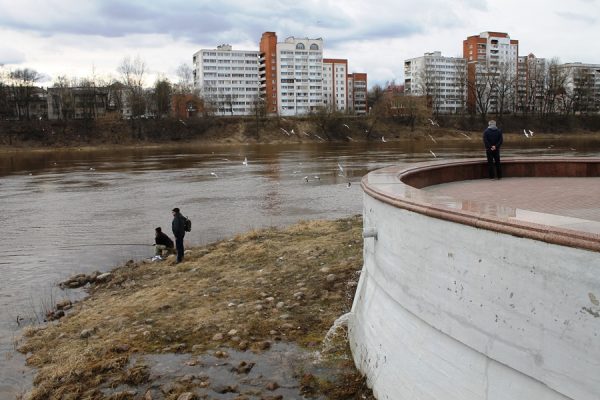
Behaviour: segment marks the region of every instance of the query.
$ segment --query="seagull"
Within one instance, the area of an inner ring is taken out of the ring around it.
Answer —
[[[317,180],[320,180],[320,177],[316,175],[313,177],[313,178]]]
[[[305,182],[309,182],[308,176],[306,176],[303,178]]]
[[[315,134],[316,137],[322,141],[326,141],[318,135]]]
[[[386,143],[386,141],[383,135],[381,138],[382,142]]]
[[[350,141],[356,141],[354,139],[349,136],[346,136],[346,138]]]
[[[529,138],[530,137],[527,131],[524,129],[523,132],[525,136],[525,137]]]
[[[439,126],[439,124],[435,121],[431,119],[428,119],[432,126]]]
[[[296,170],[292,172],[294,173],[292,174],[296,174],[300,172],[301,171]]]
[[[431,150],[429,150],[431,154],[432,154],[434,158],[437,158],[436,154]]]
[[[96,170],[92,167],[90,167],[89,169],[90,171],[94,171]]]
[[[248,161],[246,156],[243,162],[244,167],[245,166],[248,166]]]
[[[576,151],[576,149],[572,147],[569,149],[572,151]]]
[[[348,125],[347,124],[343,124],[343,126],[344,126],[348,129],[350,129]]]
[[[429,135],[428,133],[428,135],[433,142],[436,143],[437,143],[437,142],[430,133]]]
[[[351,187],[351,182],[348,182],[346,187],[349,188]]]
[[[472,139],[471,137],[467,135],[462,132],[457,132],[460,134],[464,136],[470,140],[472,140]]]
[[[222,161],[231,161],[227,158],[221,158]]]
[[[529,130],[529,133],[532,138],[534,134],[534,132],[530,130]]]
[[[301,132],[306,136],[311,136],[309,134],[303,131]]]
[[[338,163],[338,168],[343,176],[344,175],[345,175],[344,169],[340,163]]]
[[[546,148],[550,149],[553,148],[553,145],[551,145]]]
[[[290,133],[286,130],[284,128],[280,128],[286,135],[290,136]]]
[[[293,134],[295,134],[294,129],[291,129],[290,133]]]
[[[179,119],[179,122],[183,124],[185,126],[187,126],[187,124],[181,119]]]
[[[210,172],[210,175],[216,178],[218,178],[218,175],[214,172]]]

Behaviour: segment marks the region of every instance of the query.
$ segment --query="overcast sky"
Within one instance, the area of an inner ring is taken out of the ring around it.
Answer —
[[[117,77],[116,69],[125,56],[140,56],[146,63],[150,72],[146,84],[151,85],[158,73],[175,80],[175,69],[184,62],[191,65],[192,53],[204,48],[215,48],[218,44],[229,43],[236,49],[257,50],[261,34],[265,31],[275,31],[280,41],[290,36],[324,39],[324,56],[330,58],[348,58],[350,72],[368,72],[369,85],[394,80],[403,81],[403,60],[439,50],[446,56],[462,56],[462,40],[485,31],[507,32],[511,38],[519,40],[519,55],[534,54],[539,57],[557,57],[563,62],[600,63],[600,0],[366,0],[275,0],[269,1],[247,0],[132,0],[128,1],[106,0],[0,0],[0,63],[6,68],[32,68],[46,76],[46,86],[59,75]]]

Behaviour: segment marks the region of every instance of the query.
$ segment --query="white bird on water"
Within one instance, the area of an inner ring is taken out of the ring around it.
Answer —
[[[525,136],[525,137],[529,138],[530,136],[528,132],[524,129],[523,132]]]
[[[381,138],[381,139],[383,143],[386,143],[387,142],[384,137],[383,135]]]
[[[529,133],[532,138],[534,134],[534,132],[530,130],[529,130]]]
[[[313,178],[317,180],[320,180],[320,176],[316,175],[313,177]]]
[[[245,166],[248,166],[248,161],[246,156],[242,164]]]
[[[308,176],[306,176],[303,178],[305,182],[309,182]]]
[[[431,150],[429,150],[431,154],[432,154],[434,158],[437,158],[436,154]]]
[[[218,175],[214,172],[210,172],[210,175],[216,178],[218,178]]]
[[[290,133],[293,134],[295,134],[294,129],[291,129]]]
[[[351,182],[348,182],[346,187],[349,188],[351,187]]]

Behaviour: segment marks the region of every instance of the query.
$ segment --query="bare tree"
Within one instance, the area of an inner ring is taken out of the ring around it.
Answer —
[[[496,82],[495,87],[496,109],[497,114],[501,117],[507,111],[512,111],[514,108],[514,104],[516,89],[516,71],[512,69],[511,65],[508,63],[500,63],[497,74],[495,77]]]
[[[157,112],[159,119],[166,115],[168,115],[171,107],[172,86],[168,79],[164,78],[160,78],[155,82],[154,91],[154,101],[156,105]]]
[[[496,74],[486,64],[478,64],[473,67],[475,68],[474,79],[469,80],[468,85],[468,89],[475,103],[475,110],[473,110],[481,115],[483,120],[487,120],[487,115],[490,111],[492,107],[495,92],[496,92],[497,81],[495,78]]]
[[[548,64],[545,71],[544,84],[544,94],[541,112],[541,116],[544,117],[557,113],[560,97],[566,94],[566,86],[568,79],[568,71],[564,68],[560,68],[560,61],[554,57]]]
[[[183,94],[195,94],[193,70],[188,64],[183,63],[178,66],[176,73],[178,80],[176,85],[178,93]]]
[[[121,80],[127,91],[126,101],[129,108],[132,118],[137,118],[144,114],[146,110],[146,99],[143,88],[146,69],[147,68],[145,63],[138,55],[133,59],[127,55],[116,70],[121,74]]]
[[[36,89],[35,85],[41,78],[41,74],[34,70],[26,68],[22,69],[18,69],[10,72],[10,79],[12,82],[11,86],[12,96],[16,109],[16,114],[19,119],[30,119],[30,106],[34,98],[34,94]]]

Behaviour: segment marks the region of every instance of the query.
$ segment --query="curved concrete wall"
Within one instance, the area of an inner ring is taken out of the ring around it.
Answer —
[[[598,244],[597,235],[584,233],[587,245],[572,247],[559,244],[562,233],[577,237],[578,233],[558,231],[546,236],[525,233],[537,227],[527,224],[515,237],[515,222],[506,225],[508,230],[503,232],[503,222],[499,217],[450,212],[444,217],[445,207],[401,182],[403,173],[391,169],[387,174],[377,171],[364,178],[364,228],[376,228],[378,238],[366,238],[364,244],[364,265],[349,323],[349,337],[356,365],[366,376],[378,399],[458,400],[475,399],[600,399],[600,254],[593,246]],[[469,219],[489,221],[482,225]],[[553,231],[552,227],[538,228],[544,231]]]

